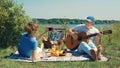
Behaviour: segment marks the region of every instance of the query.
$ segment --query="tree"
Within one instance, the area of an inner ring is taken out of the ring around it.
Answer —
[[[22,4],[18,5],[18,4],[13,1],[15,0],[0,0],[0,47],[4,47],[5,48],[10,46],[14,46],[17,45],[21,34],[23,31],[23,27],[27,22],[31,20],[28,16],[25,15],[25,10],[24,12]]]

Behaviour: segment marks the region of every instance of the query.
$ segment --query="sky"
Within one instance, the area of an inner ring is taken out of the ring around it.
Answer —
[[[89,16],[93,16],[97,19],[102,20],[120,20],[120,0],[16,0],[14,1],[18,3],[19,4],[23,4],[24,9],[26,13],[26,15],[30,16],[32,18],[42,18],[46,19],[57,18],[63,18],[78,19],[85,19],[85,17]]]

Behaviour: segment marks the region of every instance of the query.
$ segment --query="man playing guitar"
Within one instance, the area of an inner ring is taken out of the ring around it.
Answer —
[[[97,28],[94,27],[95,19],[95,18],[91,16],[87,16],[89,17],[86,17],[86,23],[85,24],[81,24],[74,27],[75,28],[71,28],[68,30],[68,34],[69,34],[74,38],[72,39],[77,40],[78,39],[78,35],[75,33],[79,33],[84,32],[83,34],[90,35],[91,34],[98,33],[98,35],[93,37],[88,38],[81,40],[81,43],[76,47],[78,48],[76,48],[78,52],[82,53],[86,53],[91,56],[93,60],[97,60],[101,58],[101,52],[102,48],[101,45],[101,37],[102,35]],[[98,47],[95,46],[96,44],[97,46]]]

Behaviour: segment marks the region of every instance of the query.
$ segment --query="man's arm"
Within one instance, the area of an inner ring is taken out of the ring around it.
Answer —
[[[68,31],[69,34],[72,35],[74,34],[74,29],[72,28],[71,27]]]
[[[69,33],[76,41],[78,38],[77,34],[76,34],[74,29],[72,28],[71,27],[68,31],[68,35]]]
[[[101,37],[102,39],[102,34],[100,32],[95,39],[97,46],[99,50],[102,50],[102,44],[101,39],[102,41]]]
[[[102,34],[100,33],[99,32],[95,39],[95,41],[97,45],[101,45],[101,42]]]

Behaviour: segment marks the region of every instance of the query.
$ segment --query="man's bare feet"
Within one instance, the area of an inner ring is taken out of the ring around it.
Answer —
[[[98,60],[102,59],[101,58],[101,54],[102,48],[101,45],[99,48],[98,46],[97,55]]]
[[[96,50],[91,49],[90,51],[93,61],[97,60],[97,55],[95,51]]]

